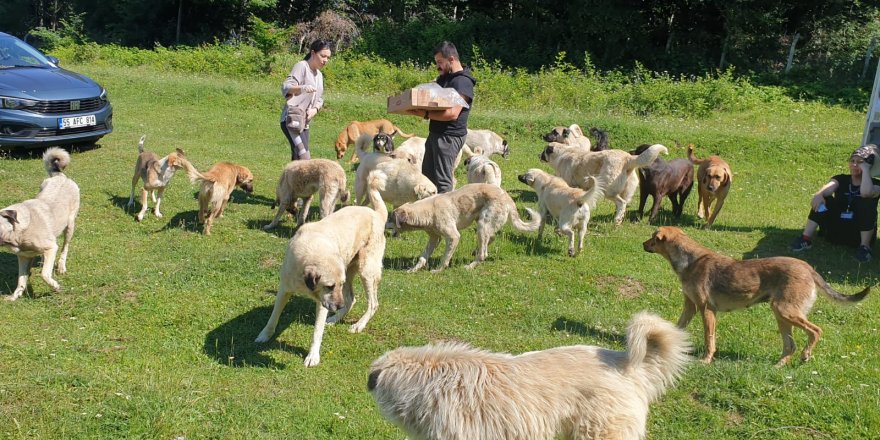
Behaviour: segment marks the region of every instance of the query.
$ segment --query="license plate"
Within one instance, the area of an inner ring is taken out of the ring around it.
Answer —
[[[88,126],[92,126],[96,125],[96,115],[86,115],[82,116],[63,118],[58,118],[58,125],[59,129],[76,128]]]

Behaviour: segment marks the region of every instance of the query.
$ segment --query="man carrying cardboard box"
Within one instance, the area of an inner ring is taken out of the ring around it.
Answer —
[[[418,109],[408,110],[409,114],[419,116],[430,120],[428,136],[426,142],[422,173],[435,184],[439,194],[453,190],[454,163],[464,143],[467,132],[467,121],[470,110],[473,106],[475,80],[468,68],[462,66],[456,47],[450,42],[444,41],[435,48],[434,53],[435,64],[439,73],[436,81],[442,88],[454,88],[468,103],[469,107],[457,106],[440,110],[426,110]]]

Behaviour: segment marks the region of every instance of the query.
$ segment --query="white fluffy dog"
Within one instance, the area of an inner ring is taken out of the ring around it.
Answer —
[[[465,166],[467,170],[467,175],[468,183],[486,183],[501,187],[502,177],[500,166],[485,155],[481,147],[477,147],[474,151],[465,151],[463,155],[468,156],[465,160]]]
[[[384,417],[402,428],[411,440],[452,439],[506,440],[511,439],[550,440],[558,436],[565,439],[645,439],[649,404],[661,397],[667,387],[673,384],[688,362],[689,338],[687,333],[655,315],[643,312],[633,318],[627,330],[627,351],[621,352],[594,346],[567,346],[515,355],[484,351],[459,343],[442,343],[417,347],[403,347],[385,353],[371,365],[367,386]]]

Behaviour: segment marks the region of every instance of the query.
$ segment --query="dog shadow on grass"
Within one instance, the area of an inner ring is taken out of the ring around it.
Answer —
[[[315,302],[301,296],[293,295],[285,307],[277,326],[274,337],[265,343],[253,342],[264,327],[272,312],[274,305],[259,307],[240,315],[221,325],[206,335],[203,349],[205,353],[219,364],[232,367],[259,367],[280,369],[287,368],[286,364],[279,363],[264,352],[272,350],[280,350],[291,353],[304,359],[308,352],[307,348],[292,346],[275,338],[280,335],[295,321],[313,326],[315,317]]]
[[[229,204],[239,204],[262,205],[270,206],[275,203],[275,199],[261,195],[252,193],[250,194],[238,188],[235,188],[230,196]],[[199,191],[195,191],[193,194],[193,199],[198,201],[199,195]]]
[[[273,229],[265,232],[283,238],[289,238],[293,236],[298,229],[296,222],[296,217],[289,214],[285,213],[277,226]],[[268,210],[266,218],[246,220],[245,224],[247,228],[257,230],[262,230],[264,226],[269,225],[277,212],[277,206],[275,210]],[[320,209],[316,206],[312,206],[303,224],[320,220]]]
[[[171,217],[163,227],[156,231],[156,233],[174,229],[181,229],[190,232],[201,232],[202,228],[198,222],[198,210],[190,210],[181,212],[180,212]]]

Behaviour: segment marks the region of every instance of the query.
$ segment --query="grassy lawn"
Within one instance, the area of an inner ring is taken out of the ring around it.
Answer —
[[[81,186],[82,204],[61,293],[53,293],[35,272],[29,293],[14,303],[0,302],[0,438],[190,438],[403,439],[404,433],[382,419],[366,389],[367,368],[384,350],[446,339],[462,340],[486,349],[516,353],[570,344],[587,344],[621,348],[625,325],[635,312],[647,309],[675,322],[682,303],[678,279],[662,256],[645,253],[640,245],[655,229],[646,223],[612,224],[613,204],[603,200],[592,221],[584,252],[574,259],[565,256],[566,240],[547,233],[541,241],[506,227],[491,247],[489,260],[474,270],[464,270],[475,244],[473,228],[465,232],[450,269],[440,274],[406,274],[428,239],[420,232],[387,241],[379,310],[362,335],[347,332],[365,308],[362,296],[344,324],[327,328],[319,367],[306,369],[302,364],[311,339],[315,308],[310,300],[296,296],[286,308],[273,341],[265,345],[252,342],[269,318],[286,244],[294,232],[290,218],[271,234],[260,230],[271,218],[276,181],[290,153],[279,127],[279,80],[240,80],[108,67],[71,66],[105,85],[115,108],[115,132],[92,149],[75,152],[67,174]],[[832,175],[846,172],[846,160],[861,138],[863,114],[805,104],[698,119],[638,118],[550,109],[531,113],[479,107],[479,94],[470,127],[495,129],[511,143],[511,158],[499,161],[507,189],[521,208],[535,206],[535,194],[515,176],[539,163],[540,136],[555,125],[601,126],[610,132],[612,147],[630,149],[641,143],[664,143],[671,150],[667,159],[684,156],[687,143],[696,143],[698,156],[721,153],[735,170],[734,185],[713,231],[702,231],[696,218],[696,189],[691,193],[680,227],[703,244],[738,259],[790,254],[786,248],[805,222],[810,195]],[[825,332],[812,361],[773,369],[782,347],[775,321],[765,304],[719,317],[717,362],[712,365],[692,364],[678,385],[651,408],[648,430],[651,438],[776,439],[862,439],[880,433],[880,367],[878,323],[880,304],[874,294],[857,307],[838,306],[821,294],[810,317]],[[140,225],[126,208],[138,138],[146,133],[146,147],[162,155],[181,147],[200,170],[222,160],[247,165],[255,175],[255,193],[247,198],[239,190],[208,238],[196,227],[196,189],[180,173],[166,193],[161,220],[149,213]],[[312,157],[332,158],[334,138],[349,120],[385,117],[383,97],[337,92],[330,81],[326,108],[312,126]],[[858,265],[853,250],[818,242],[802,256],[839,290],[849,294],[876,281],[879,261]],[[37,155],[18,154],[0,159],[0,207],[35,196],[45,173]],[[16,257],[4,249],[0,254],[0,293],[10,293],[16,285]],[[404,130],[426,136],[427,126],[419,118],[390,116]],[[699,318],[690,324],[698,357],[704,348]],[[671,224],[668,200],[659,221]],[[806,342],[802,332],[794,333],[799,348]]]

